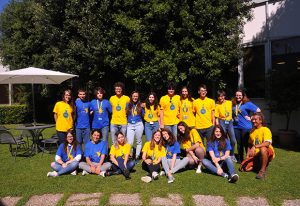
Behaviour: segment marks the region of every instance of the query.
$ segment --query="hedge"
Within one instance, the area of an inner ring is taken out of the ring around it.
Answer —
[[[27,105],[23,104],[21,105],[17,105],[1,105],[0,108],[0,124],[14,124],[23,123],[27,120],[28,120],[29,115],[29,111]]]

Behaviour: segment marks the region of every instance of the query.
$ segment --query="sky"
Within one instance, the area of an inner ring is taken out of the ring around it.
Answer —
[[[0,0],[0,12],[2,12],[5,6],[9,1],[10,0]]]

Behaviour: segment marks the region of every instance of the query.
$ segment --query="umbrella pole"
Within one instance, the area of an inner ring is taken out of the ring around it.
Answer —
[[[35,105],[34,90],[34,85],[32,82],[31,86],[32,84],[32,99],[33,105],[32,103],[33,107],[33,123],[35,127],[36,124],[36,118],[35,109]]]

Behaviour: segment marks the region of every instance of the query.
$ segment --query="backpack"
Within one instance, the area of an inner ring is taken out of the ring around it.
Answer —
[[[245,159],[244,159],[240,165],[239,171],[240,170],[242,172],[248,172],[253,170],[254,157],[249,157]]]

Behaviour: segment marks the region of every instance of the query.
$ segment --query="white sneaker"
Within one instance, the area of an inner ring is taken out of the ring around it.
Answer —
[[[141,178],[142,181],[146,183],[148,183],[152,181],[152,178],[148,176],[145,176]]]
[[[162,170],[159,175],[161,176],[165,176],[166,175],[165,171]]]
[[[233,155],[231,156],[230,156],[232,161],[236,163],[237,163],[237,160],[235,156]]]
[[[88,175],[89,173],[87,171],[83,170],[82,172],[82,176]]]
[[[175,179],[173,176],[168,176],[168,183],[173,183]]]
[[[47,175],[47,177],[57,177],[58,175],[56,171],[51,171],[53,172],[48,172]]]
[[[77,171],[75,170],[71,173],[69,174],[76,176],[77,175]]]
[[[199,164],[197,168],[196,173],[198,174],[202,173],[201,168],[201,164]]]
[[[155,180],[159,179],[158,178],[158,173],[156,172],[152,172],[152,178]]]
[[[99,175],[100,176],[105,177],[105,171],[101,171]]]

